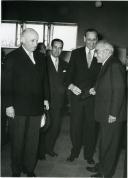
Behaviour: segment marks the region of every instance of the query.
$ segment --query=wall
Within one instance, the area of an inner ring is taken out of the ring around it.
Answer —
[[[50,1],[52,2],[46,1],[37,1],[39,2],[33,1],[18,1],[20,2],[12,1],[6,1],[2,2],[2,20],[23,20],[38,21],[59,22],[63,22],[78,23],[78,41],[77,46],[79,46],[83,45],[83,33],[84,29],[92,27],[95,28],[101,33],[109,40],[114,44],[123,48],[128,47],[128,40],[126,40],[126,37],[128,37],[128,2],[124,1],[103,1],[103,6],[99,8],[95,8],[95,2],[93,1]]]

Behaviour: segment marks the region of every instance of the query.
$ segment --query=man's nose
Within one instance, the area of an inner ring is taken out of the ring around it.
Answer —
[[[56,52],[59,53],[59,49],[56,49]]]
[[[34,46],[36,47],[38,43],[37,41],[34,41]]]
[[[95,57],[97,57],[97,53],[95,51],[94,56]]]

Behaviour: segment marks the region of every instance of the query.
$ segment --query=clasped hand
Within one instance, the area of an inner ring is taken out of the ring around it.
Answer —
[[[70,84],[68,88],[70,90],[76,95],[80,95],[82,91],[80,91],[82,90],[73,84]]]
[[[69,89],[76,95],[80,95],[82,93],[81,89],[74,85],[75,84],[70,84],[68,88]],[[89,91],[90,95],[96,95],[96,92],[94,88],[91,88]]]
[[[46,110],[49,110],[49,104],[48,100],[44,100],[44,106]]]
[[[96,92],[94,88],[91,88],[89,91],[90,95],[96,95]]]

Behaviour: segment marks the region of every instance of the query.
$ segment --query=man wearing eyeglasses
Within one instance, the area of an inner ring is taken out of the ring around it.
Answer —
[[[119,152],[119,148],[122,125],[123,121],[125,121],[127,117],[126,116],[126,73],[125,68],[117,58],[113,57],[114,48],[113,47],[109,42],[105,41],[99,41],[96,46],[95,55],[97,59],[98,63],[102,63],[102,67],[99,75],[98,76],[97,81],[94,88],[91,89],[90,92],[93,95],[95,95],[95,110],[94,108],[95,118],[97,122],[99,122],[100,126],[99,139],[100,143],[99,158],[99,163],[97,166],[93,167],[87,167],[87,170],[91,172],[96,172],[95,174],[90,177],[99,177],[110,178],[114,175],[116,166],[117,164],[117,160]]]

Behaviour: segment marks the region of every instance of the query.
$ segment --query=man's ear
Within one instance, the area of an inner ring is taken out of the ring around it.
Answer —
[[[23,35],[21,38],[21,43],[24,43],[25,41],[25,39]]]
[[[86,42],[86,37],[84,35],[84,42]]]

